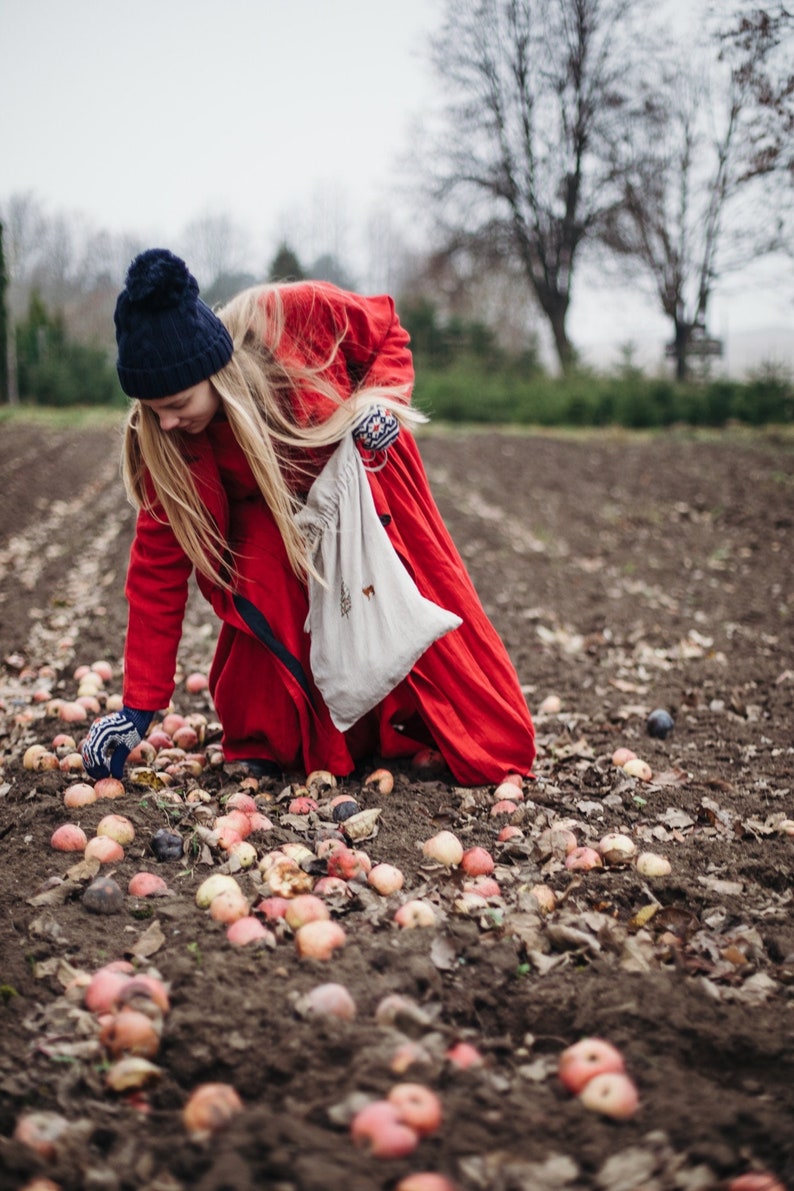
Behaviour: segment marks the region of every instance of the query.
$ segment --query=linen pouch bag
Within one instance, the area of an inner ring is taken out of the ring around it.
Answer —
[[[304,627],[311,637],[310,660],[312,674],[336,727],[344,732],[375,706],[408,674],[418,659],[433,642],[462,623],[461,618],[422,596],[392,545],[376,511],[365,468],[352,436],[345,436],[308,492],[306,503],[295,519],[306,539],[312,564],[319,578],[308,576],[309,612]]]

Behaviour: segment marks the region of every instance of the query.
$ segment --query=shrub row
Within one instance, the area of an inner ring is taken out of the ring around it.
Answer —
[[[488,374],[478,369],[457,366],[446,370],[423,369],[418,361],[415,397],[418,405],[438,421],[555,426],[595,426],[618,425],[633,428],[654,428],[683,423],[695,426],[719,427],[735,421],[755,426],[794,422],[794,387],[790,380],[770,374],[745,381],[722,379],[681,384],[672,379],[647,377],[639,373],[611,376],[583,372],[560,379],[541,375],[524,378],[505,372]]]

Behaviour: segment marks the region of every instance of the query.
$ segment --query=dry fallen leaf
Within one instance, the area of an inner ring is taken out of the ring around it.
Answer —
[[[141,958],[146,958],[156,953],[165,943],[165,937],[158,920],[154,920],[144,933],[129,947],[125,951],[126,955]]]

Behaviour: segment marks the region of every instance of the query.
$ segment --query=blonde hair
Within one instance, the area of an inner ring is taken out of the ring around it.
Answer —
[[[346,401],[324,374],[337,356],[347,328],[341,327],[329,354],[320,360],[309,341],[299,344],[309,363],[301,365],[279,359],[279,348],[286,328],[281,284],[246,289],[217,312],[233,337],[234,351],[227,365],[210,378],[234,435],[246,457],[263,498],[280,531],[292,569],[302,580],[311,569],[306,544],[293,518],[301,503],[285,477],[302,470],[290,452],[331,446],[341,440],[366,407],[375,403],[393,411],[402,425],[412,428],[427,419],[408,405],[409,386],[362,386]],[[124,433],[123,474],[129,501],[169,524],[180,546],[195,567],[213,582],[231,589],[234,564],[228,543],[223,538],[198,493],[186,455],[186,438],[176,433],[161,431],[156,411],[136,400],[128,417]],[[317,425],[298,426],[293,415],[293,401],[308,389],[322,395],[337,406],[331,415]],[[308,488],[313,474],[306,470]]]

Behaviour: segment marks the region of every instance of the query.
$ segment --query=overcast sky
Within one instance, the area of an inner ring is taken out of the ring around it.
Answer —
[[[96,229],[133,233],[153,242],[173,241],[193,218],[226,212],[249,233],[258,257],[251,269],[262,268],[282,229],[326,192],[354,224],[376,209],[388,210],[400,185],[400,161],[416,133],[422,112],[437,94],[427,59],[428,35],[439,23],[441,0],[166,0],[0,0],[0,198],[31,190],[49,215],[81,212]],[[575,341],[597,343],[606,335],[623,342],[644,332],[666,337],[670,328],[637,296],[593,299],[588,290],[578,294],[570,327]],[[791,324],[791,295],[774,282],[754,289],[751,301],[739,299],[740,285],[714,301],[715,331]]]

